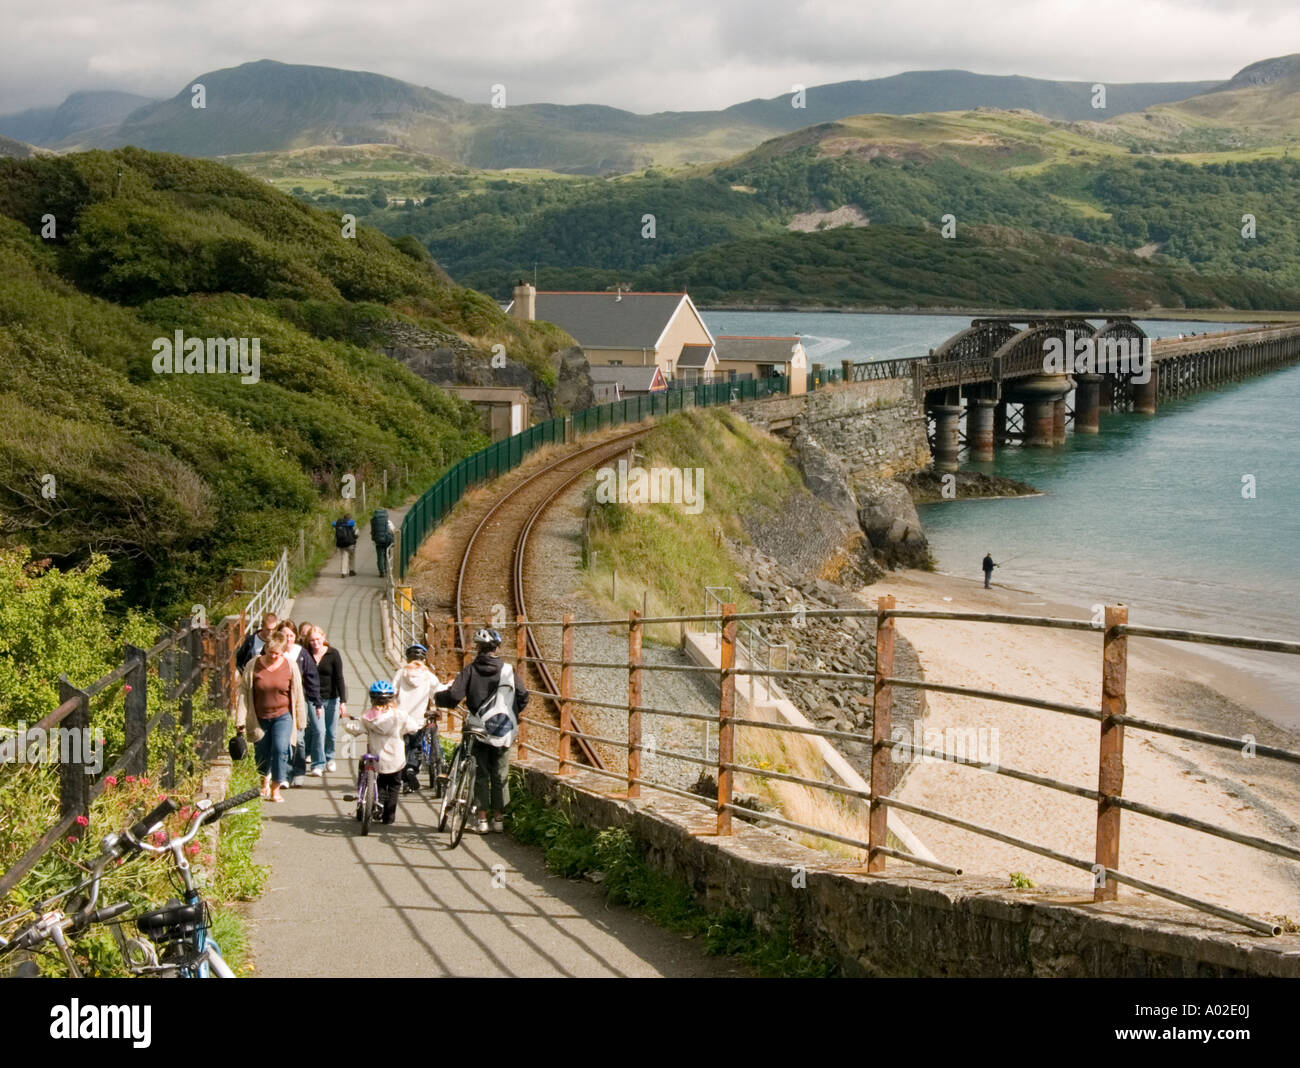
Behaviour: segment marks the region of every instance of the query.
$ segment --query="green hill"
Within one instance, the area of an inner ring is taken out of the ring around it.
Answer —
[[[396,322],[488,357],[493,343],[540,376],[556,375],[551,355],[569,339],[551,327],[517,325],[481,294],[453,285],[418,246],[394,242],[367,227],[344,239],[337,216],[305,206],[219,164],[129,149],[0,162],[0,400],[0,546],[26,545],[62,564],[82,562],[92,550],[112,553],[111,579],[134,605],[175,608],[202,601],[232,571],[271,557],[319,515],[322,498],[336,495],[344,472],[371,483],[408,465],[414,485],[429,484],[444,467],[484,443],[472,410],[370,347]],[[255,383],[234,374],[159,374],[155,359],[159,339],[173,339],[177,330],[189,338],[257,338],[261,357]],[[47,212],[57,219],[57,241],[36,237]]]
[[[626,173],[652,165],[673,166],[727,159],[785,131],[865,113],[908,114],[987,107],[1030,110],[1067,121],[1106,118],[1203,93],[1218,82],[1148,83],[1107,85],[1107,109],[1093,109],[1091,84],[946,71],[911,72],[887,78],[808,87],[802,108],[792,107],[790,95],[741,103],[724,110],[639,114],[600,105],[511,104],[502,108],[466,101],[378,74],[264,60],[198,75],[174,97],[139,107],[115,125],[59,118],[54,111],[76,110],[71,97],[62,108],[0,118],[0,134],[49,128],[49,133],[22,138],[54,147],[117,147],[125,144],[204,157],[287,151],[319,145],[387,144],[481,169],[538,168],[570,173]],[[203,84],[206,107],[193,108],[191,85]]]

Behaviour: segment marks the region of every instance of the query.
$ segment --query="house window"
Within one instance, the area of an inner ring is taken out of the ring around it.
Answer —
[[[623,360],[610,360],[608,366],[623,366]]]

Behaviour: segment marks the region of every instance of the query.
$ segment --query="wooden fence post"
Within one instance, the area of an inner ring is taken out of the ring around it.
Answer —
[[[124,741],[127,752],[138,745],[124,767],[125,773],[138,776],[147,774],[148,762],[148,745],[145,733],[148,719],[147,704],[147,651],[128,643],[125,648],[124,666],[131,668],[124,677]]]
[[[73,686],[65,676],[61,676],[59,682],[60,705],[73,699],[77,702],[71,713],[58,724],[61,731],[78,731],[80,740],[76,748],[79,760],[60,763],[60,811],[63,819],[76,815],[88,818],[90,779],[85,768],[89,737],[89,698],[86,692]],[[84,829],[81,824],[74,824],[69,830],[70,837],[81,838]],[[46,742],[53,748],[60,751],[64,748],[57,742]],[[67,747],[70,754],[73,748],[71,743]]]
[[[459,671],[461,666],[457,661],[455,652],[456,630],[454,617],[448,616],[445,625],[445,645],[446,653],[445,660],[449,667],[450,675],[453,679]]]
[[[627,797],[632,798],[641,796],[639,780],[642,772],[641,749],[641,716],[640,707],[642,700],[642,615],[635,610],[629,612],[628,666],[628,713],[627,736],[628,747],[627,756]]]
[[[1121,808],[1110,803],[1109,798],[1122,797],[1124,728],[1111,717],[1124,715],[1126,710],[1127,637],[1116,633],[1115,628],[1128,623],[1128,607],[1118,604],[1105,607],[1105,631],[1103,641],[1102,712],[1099,755],[1098,804],[1095,863],[1101,869],[1117,870],[1119,865]],[[1105,870],[1096,872],[1094,880],[1094,902],[1116,900],[1118,883],[1105,877]]]
[[[522,678],[527,668],[527,626],[524,615],[516,615],[516,658],[515,671],[517,680]],[[517,760],[526,760],[527,752],[524,747],[527,740],[527,726],[521,716],[518,724],[517,739]]]
[[[892,705],[892,685],[886,681],[894,672],[895,620],[885,614],[896,606],[892,594],[879,597],[876,624],[876,658],[874,682],[870,790],[868,873],[885,871],[886,856],[875,851],[887,845],[888,809],[876,799],[888,795],[891,787],[890,740]]]
[[[573,690],[574,629],[573,625],[574,617],[572,613],[566,613],[563,618],[562,637],[562,653],[560,687],[560,733],[557,749],[559,774],[570,774],[569,761],[571,750],[572,711],[571,704]]]
[[[725,622],[721,630],[720,666],[722,674],[720,691],[717,768],[717,800],[718,806],[716,832],[720,836],[732,834],[732,815],[728,807],[733,798],[731,765],[734,761],[734,730],[732,719],[734,713],[735,677],[732,671],[735,665],[735,648],[737,621],[733,618]],[[736,604],[725,604],[721,608],[723,620],[736,612]]]

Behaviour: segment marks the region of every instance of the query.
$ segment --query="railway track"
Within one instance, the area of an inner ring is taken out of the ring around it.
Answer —
[[[493,605],[506,605],[509,617],[519,615],[528,618],[525,596],[524,567],[526,544],[534,525],[551,504],[589,470],[626,452],[631,442],[649,432],[644,427],[602,441],[562,457],[527,477],[494,503],[475,528],[463,552],[456,582],[455,605],[461,653],[469,648],[469,620],[491,618]],[[531,628],[527,635],[528,655],[534,658],[525,674],[539,685],[535,687],[551,694],[559,691]],[[585,762],[600,769],[605,766],[599,755],[584,738],[577,737],[577,751]],[[559,720],[558,701],[547,697],[546,702],[551,707],[557,727]],[[584,730],[576,716],[572,717],[573,730],[580,733]]]

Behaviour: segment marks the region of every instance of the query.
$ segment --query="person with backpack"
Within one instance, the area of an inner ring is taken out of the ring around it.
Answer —
[[[386,509],[381,508],[375,510],[372,517],[370,527],[372,539],[375,545],[379,576],[384,577],[387,573],[387,550],[394,544],[396,531],[388,516]]]
[[[355,549],[358,539],[356,524],[349,513],[345,513],[342,518],[332,524],[335,533],[336,547],[342,551],[341,566],[341,577],[355,576]]]
[[[459,673],[449,687],[435,694],[434,700],[438,707],[452,709],[464,699],[469,710],[468,722],[481,722],[487,737],[474,747],[478,767],[475,782],[478,833],[485,834],[489,831],[487,812],[492,811],[491,831],[504,831],[503,812],[509,801],[508,778],[510,748],[517,734],[519,716],[528,702],[529,693],[517,677],[512,666],[503,662],[499,653],[502,636],[494,629],[480,629],[473,637],[478,650],[475,659]]]

